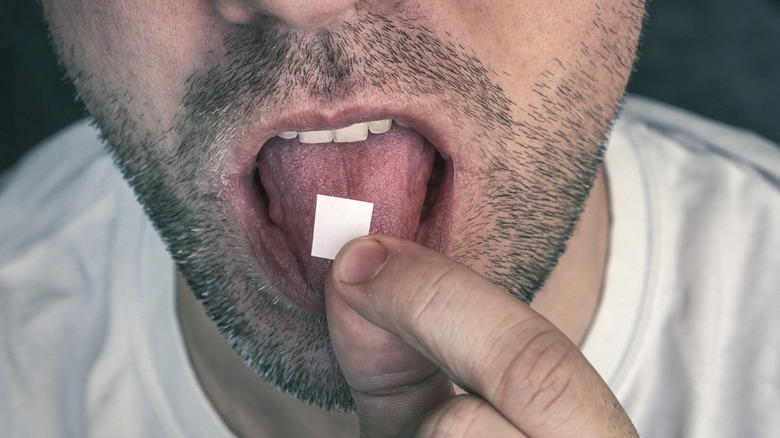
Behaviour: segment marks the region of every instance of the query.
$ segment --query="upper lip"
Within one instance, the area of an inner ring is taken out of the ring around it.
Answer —
[[[431,142],[440,154],[448,160],[453,153],[446,138],[446,133],[442,132],[440,125],[430,120],[431,113],[420,108],[410,111],[410,107],[402,107],[391,105],[368,105],[342,103],[331,107],[312,105],[311,109],[300,107],[284,111],[272,118],[264,118],[259,126],[250,129],[245,137],[239,140],[235,152],[236,156],[234,162],[237,166],[233,171],[237,176],[253,172],[257,155],[264,144],[271,138],[282,132],[289,131],[309,131],[338,129],[357,123],[385,119],[393,119],[405,122]]]

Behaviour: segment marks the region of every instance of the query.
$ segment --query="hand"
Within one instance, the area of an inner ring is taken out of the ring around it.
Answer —
[[[504,290],[462,265],[412,242],[386,236],[373,236],[355,240],[344,247],[333,264],[326,279],[326,302],[329,328],[336,354],[357,405],[362,437],[402,436],[576,437],[637,436],[633,425],[612,393],[573,343],[552,324]],[[454,395],[452,380],[467,391],[466,395]]]

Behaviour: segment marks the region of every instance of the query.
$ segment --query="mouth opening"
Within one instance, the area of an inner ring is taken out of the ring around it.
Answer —
[[[430,214],[437,199],[441,186],[445,179],[446,163],[442,155],[436,150],[431,174],[427,184],[425,198],[420,215],[420,223],[424,222]]]
[[[257,190],[257,195],[259,199],[261,205],[267,212],[269,205],[269,199],[268,194],[263,185],[260,176],[259,171],[256,166],[253,173],[253,180],[254,186]]]
[[[263,145],[257,157],[257,165],[252,174],[254,207],[260,220],[256,234],[260,253],[266,261],[270,278],[278,290],[295,305],[316,313],[324,313],[324,276],[331,261],[310,256],[317,194],[371,202],[375,205],[369,234],[387,234],[411,240],[439,251],[445,233],[440,230],[447,214],[437,214],[444,204],[441,198],[451,198],[443,188],[448,180],[448,161],[430,141],[411,127],[394,125],[387,131],[358,141],[338,143],[334,142],[308,143],[296,138],[273,137]]]

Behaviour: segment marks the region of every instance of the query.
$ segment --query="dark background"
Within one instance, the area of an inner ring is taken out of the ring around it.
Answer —
[[[650,20],[640,50],[641,58],[628,90],[683,107],[712,118],[752,130],[780,143],[780,0],[653,0],[649,7]],[[30,147],[83,115],[83,108],[75,101],[72,86],[61,79],[63,75],[51,53],[38,3],[31,0],[0,0],[0,171],[11,165]]]

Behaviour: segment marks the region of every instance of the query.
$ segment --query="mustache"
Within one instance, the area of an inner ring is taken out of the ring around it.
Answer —
[[[493,80],[497,75],[487,69],[479,59],[461,46],[449,41],[443,41],[427,29],[406,18],[368,14],[353,22],[344,23],[333,29],[310,32],[298,32],[273,24],[230,37],[225,41],[226,53],[218,63],[207,70],[193,74],[187,81],[187,90],[182,103],[183,115],[176,124],[181,138],[204,137],[196,132],[207,129],[211,137],[231,135],[247,117],[262,118],[291,103],[295,96],[303,95],[316,102],[331,103],[358,91],[370,89],[412,103],[423,98],[434,98],[455,117],[467,116],[488,131],[511,129],[512,121],[510,108],[514,105]],[[186,140],[185,145],[199,143]]]

